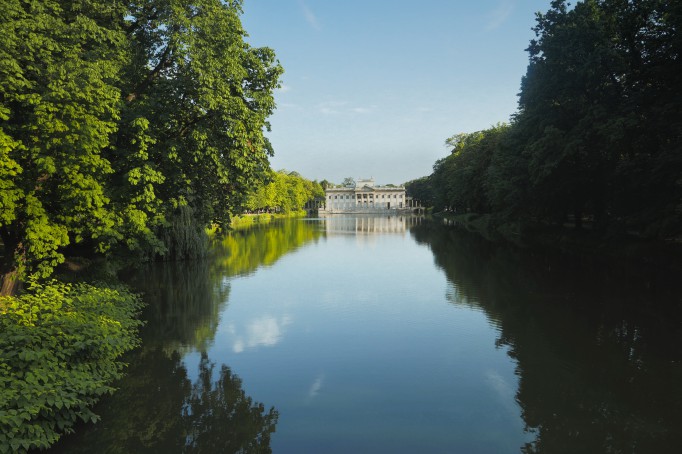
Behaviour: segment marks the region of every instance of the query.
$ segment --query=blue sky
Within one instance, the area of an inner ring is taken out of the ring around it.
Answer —
[[[295,170],[307,178],[340,183],[345,177],[362,178],[374,177],[378,184],[399,183],[430,174],[435,161],[449,154],[443,141],[454,134],[481,130],[499,122],[507,122],[517,107],[517,95],[528,61],[526,49],[531,38],[536,12],[549,9],[550,0],[363,0],[245,0],[242,20],[252,46],[272,47],[285,70],[281,88],[276,94],[277,110],[271,118],[272,130],[268,135],[276,151],[271,161],[273,169]]]

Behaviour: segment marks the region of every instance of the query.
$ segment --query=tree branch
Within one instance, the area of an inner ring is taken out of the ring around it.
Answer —
[[[170,61],[171,46],[167,45],[156,66],[145,78],[141,83],[137,85],[133,91],[126,96],[126,101],[129,103],[133,101],[146,91],[153,81],[163,69],[169,65]]]

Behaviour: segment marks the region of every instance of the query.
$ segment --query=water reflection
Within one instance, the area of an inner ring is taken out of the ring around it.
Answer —
[[[451,283],[448,299],[455,305],[479,306],[499,329],[498,347],[505,346],[516,361],[519,386],[514,395],[521,408],[527,431],[535,435],[534,441],[523,446],[521,451],[529,453],[586,452],[675,452],[682,444],[682,356],[681,301],[682,287],[674,272],[582,258],[556,256],[489,243],[471,234],[441,226],[423,225],[410,230],[415,239],[431,247],[437,264],[444,270]],[[509,387],[490,376],[490,382],[501,394],[510,392]]]
[[[200,452],[217,453],[255,452],[270,453],[270,439],[278,420],[278,411],[252,400],[243,390],[241,380],[224,364],[219,367],[209,360],[207,353],[214,341],[222,313],[228,304],[231,277],[251,273],[261,266],[271,265],[284,255],[311,241],[317,240],[323,233],[315,225],[301,222],[283,222],[276,225],[232,233],[216,244],[214,257],[205,261],[154,264],[134,272],[128,278],[133,286],[144,293],[148,304],[144,314],[147,324],[142,332],[143,346],[129,355],[127,375],[117,384],[119,390],[112,396],[104,399],[94,411],[102,417],[101,423],[78,426],[74,435],[64,437],[51,451],[68,453],[91,452],[116,453]],[[277,343],[288,320],[264,317],[253,321],[243,334],[239,332],[235,350]],[[188,352],[201,352],[200,360],[196,370],[189,369],[183,358]]]
[[[131,359],[127,377],[121,382],[119,391],[95,410],[103,417],[98,424],[78,427],[76,434],[64,438],[50,451],[69,453],[181,453],[209,453],[270,452],[270,438],[277,424],[278,412],[273,408],[266,410],[263,404],[255,402],[243,392],[241,380],[225,365],[218,368],[203,354],[198,367],[198,378],[192,382],[188,377],[188,371],[176,351],[170,355],[158,348],[145,348]]]
[[[233,352],[240,353],[247,349],[255,348],[260,346],[271,347],[277,344],[281,339],[285,329],[291,322],[291,317],[285,316],[278,318],[271,316],[264,316],[251,321],[247,326],[245,333],[240,333],[235,324],[231,323],[228,326],[227,331],[234,338],[233,345]]]
[[[363,215],[348,216],[338,215],[330,215],[323,218],[324,222],[325,230],[328,235],[353,233],[356,234],[403,234],[412,226],[421,224],[424,218],[419,216],[405,215],[407,216],[391,216]]]
[[[133,287],[142,292],[148,305],[145,310],[144,317],[148,324],[142,333],[145,346],[156,345],[168,353],[175,352],[182,354],[192,351],[206,351],[213,342],[219,321],[219,315],[229,299],[230,289],[229,281],[223,280],[224,274],[212,261],[189,261],[154,264],[140,269],[129,279]]]
[[[318,241],[324,233],[315,224],[294,219],[282,220],[270,225],[256,226],[250,229],[232,232],[214,244],[212,250],[214,257],[213,265],[218,268],[223,276],[233,276],[249,274],[262,266],[271,266],[284,255],[292,252],[306,243]]]
[[[662,269],[637,269],[611,262],[562,257],[490,243],[468,233],[413,218],[330,217],[323,220],[290,222],[236,233],[217,245],[215,257],[203,263],[161,264],[138,273],[134,282],[148,294],[149,304],[142,348],[130,355],[129,375],[119,384],[121,390],[95,410],[103,417],[99,424],[82,427],[60,445],[59,452],[269,452],[273,430],[273,448],[279,452],[657,452],[673,452],[682,445],[682,342],[682,282]],[[316,248],[302,248],[327,235],[329,239]],[[290,250],[301,252],[282,259]]]

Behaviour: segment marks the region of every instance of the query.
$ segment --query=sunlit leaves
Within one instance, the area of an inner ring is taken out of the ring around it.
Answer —
[[[66,245],[85,242],[101,253],[117,243],[145,254],[165,254],[168,229],[180,206],[189,206],[198,225],[227,224],[231,215],[242,210],[248,190],[261,180],[269,168],[268,157],[273,151],[262,132],[268,128],[266,120],[275,107],[273,95],[282,70],[271,49],[249,47],[240,21],[241,3],[215,0],[165,0],[107,4],[86,0],[68,2],[7,0],[0,13],[0,190],[0,229],[7,254],[16,264],[23,263],[25,272],[47,275],[61,259],[61,249]]]
[[[63,259],[58,249],[74,241],[79,242],[86,238],[103,238],[114,224],[107,207],[109,201],[105,187],[106,178],[112,171],[111,163],[101,155],[117,128],[119,92],[115,85],[122,60],[116,49],[125,36],[111,26],[112,14],[122,12],[81,2],[66,3],[49,1],[27,3],[10,0],[3,5],[3,19],[0,24],[0,74],[0,105],[2,109],[0,183],[2,187],[2,214],[0,219],[7,257],[12,257],[26,271],[45,276]]]
[[[17,297],[0,297],[0,452],[24,452],[31,448],[47,448],[64,433],[68,433],[77,421],[95,422],[98,418],[90,409],[102,394],[113,392],[110,382],[121,376],[123,365],[118,360],[123,353],[137,345],[136,331],[140,323],[134,317],[141,307],[139,298],[122,289],[98,288],[82,284],[60,284],[53,282],[44,286],[34,285],[27,294]]]
[[[293,172],[280,171],[278,172],[271,172],[268,177],[268,183],[263,185],[258,186],[250,191],[246,204],[246,208],[253,212],[261,210],[283,212],[288,213],[294,211],[302,210],[307,202],[313,200],[317,197],[324,197],[324,191],[319,183],[308,180]]]

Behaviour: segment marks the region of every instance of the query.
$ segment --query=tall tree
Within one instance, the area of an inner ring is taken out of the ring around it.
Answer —
[[[265,176],[272,149],[262,131],[270,128],[266,120],[275,107],[273,91],[278,85],[282,70],[270,48],[250,48],[245,41],[246,34],[240,22],[241,1],[199,0],[141,2],[131,9],[127,18],[133,63],[127,69],[124,96],[126,102],[122,116],[126,127],[111,152],[125,158],[118,160],[119,186],[126,188],[120,201],[133,220],[138,216],[151,220],[151,224],[161,229],[181,206],[189,206],[199,229],[210,222],[226,226],[231,215],[243,208],[249,188]]]
[[[9,274],[3,284],[3,292],[10,292],[17,279],[28,271],[47,276],[53,267],[64,260],[60,247],[89,238],[93,238],[99,251],[107,248],[107,239],[114,234],[115,216],[111,211],[105,182],[114,169],[103,153],[117,129],[119,116],[119,72],[125,60],[120,50],[126,37],[118,27],[125,12],[120,3],[102,4],[85,0],[24,2],[19,0],[6,0],[0,11],[0,233],[4,246],[4,272]]]
[[[275,108],[273,93],[282,71],[271,49],[249,47],[240,21],[241,0],[156,0],[106,4],[89,0],[42,0],[30,2],[7,0],[0,9],[0,229],[5,258],[3,292],[12,292],[11,283],[29,274],[46,277],[63,258],[64,246],[84,242],[101,253],[117,243],[151,254],[192,255],[186,244],[176,241],[178,232],[199,235],[208,222],[223,224],[244,205],[248,188],[265,174],[272,149],[263,132],[269,129],[267,118]]]
[[[584,214],[589,214],[601,226],[616,223],[658,236],[680,233],[681,219],[682,181],[678,178],[682,168],[679,85],[680,81],[680,6],[675,2],[658,1],[628,2],[617,0],[586,0],[578,3],[571,10],[566,2],[556,0],[546,14],[538,14],[536,29],[537,39],[531,42],[529,68],[521,86],[519,124],[525,136],[524,151],[528,157],[531,190],[528,206],[540,216],[560,219],[568,213],[574,213],[578,226]]]

